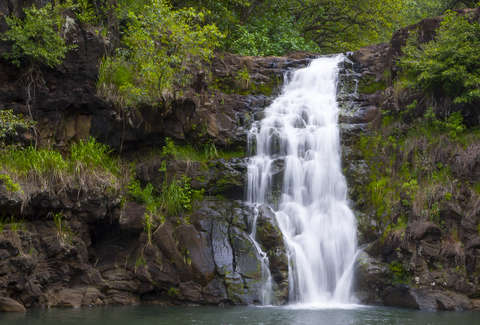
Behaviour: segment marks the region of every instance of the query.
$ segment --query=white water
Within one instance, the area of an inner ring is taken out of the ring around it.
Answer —
[[[256,152],[255,156],[251,157],[248,168],[248,201],[255,204],[268,204],[274,209],[277,221],[282,232],[289,251],[289,303],[307,306],[340,306],[354,302],[351,291],[356,250],[356,224],[354,216],[347,203],[347,191],[346,182],[341,170],[341,163],[339,129],[337,123],[339,111],[336,98],[337,86],[338,65],[344,58],[340,55],[333,57],[325,57],[314,60],[308,67],[295,71],[287,81],[280,96],[265,110],[265,117],[253,125],[250,131],[249,144]],[[275,166],[284,164],[284,170],[280,196],[275,200],[273,176]]]

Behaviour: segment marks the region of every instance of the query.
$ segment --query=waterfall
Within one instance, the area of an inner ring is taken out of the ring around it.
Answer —
[[[346,181],[341,171],[341,153],[338,123],[337,85],[338,67],[344,58],[342,55],[314,59],[308,67],[296,71],[289,75],[281,93],[265,111],[263,119],[254,123],[249,134],[249,146],[254,155],[249,159],[248,174],[248,201],[256,205],[267,204],[274,210],[277,223],[282,232],[289,256],[289,297],[290,303],[318,305],[345,304],[353,302],[351,290],[353,279],[353,270],[356,252],[356,224],[354,215],[348,205]],[[275,176],[280,168],[280,181]]]

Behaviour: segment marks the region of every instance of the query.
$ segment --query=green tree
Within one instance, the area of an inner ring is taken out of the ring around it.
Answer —
[[[189,71],[212,57],[214,49],[218,46],[222,35],[214,24],[204,24],[204,14],[191,8],[178,10],[172,9],[165,0],[150,0],[140,11],[128,10],[127,25],[122,38],[122,47],[117,50],[114,56],[105,58],[101,66],[98,86],[101,93],[108,97],[121,106],[137,106],[144,104],[158,106],[163,99],[170,97],[175,89],[179,89],[189,82]]]
[[[50,3],[41,8],[34,6],[24,9],[25,17],[21,19],[15,16],[5,17],[6,22],[9,28],[6,32],[0,35],[0,39],[10,42],[11,46],[9,50],[2,54],[4,58],[10,61],[17,66],[21,64],[35,64],[40,63],[52,67],[56,66],[62,62],[66,54],[73,46],[67,45],[62,35],[62,30],[65,19],[54,4]]]
[[[445,16],[438,31],[436,39],[425,44],[419,45],[412,38],[404,49],[405,55],[401,60],[400,64],[404,71],[409,75],[409,79],[413,81],[413,85],[437,97],[449,97],[455,104],[475,107],[480,101],[480,23],[474,21],[470,22],[467,17],[459,15],[454,12],[449,12]]]

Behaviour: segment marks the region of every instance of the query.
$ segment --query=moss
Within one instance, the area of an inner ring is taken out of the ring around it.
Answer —
[[[20,185],[12,180],[11,176],[7,174],[0,174],[0,182],[4,185],[7,190],[8,191],[14,193],[21,193],[23,192]]]
[[[384,79],[376,80],[375,76],[366,76],[361,79],[360,79],[358,87],[358,92],[362,94],[372,94],[377,92],[378,91],[382,91],[386,89],[387,85]]]
[[[262,81],[260,82],[256,82],[250,78],[249,74],[247,80],[245,72],[241,72],[235,76],[230,76],[218,78],[214,79],[212,83],[210,84],[210,88],[218,90],[226,94],[251,95],[259,95],[272,96],[276,90],[281,86],[282,82],[281,78],[277,76],[273,76],[266,82]]]
[[[384,115],[379,128],[370,133],[360,137],[354,149],[369,165],[367,181],[356,184],[354,188],[358,201],[362,203],[364,212],[376,219],[376,233],[384,239],[392,231],[402,230],[406,224],[408,215],[422,216],[426,220],[430,220],[441,226],[446,225],[440,214],[443,205],[454,200],[459,187],[448,165],[450,156],[455,154],[454,148],[462,149],[464,145],[459,136],[451,136],[451,128],[442,126],[445,122],[437,122],[435,116],[425,116],[415,120],[406,127],[404,123],[402,114],[396,115]],[[437,160],[441,151],[444,163]]]
[[[166,138],[165,143],[160,154],[164,158],[174,158],[175,160],[192,161],[199,162],[205,164],[213,161],[217,159],[222,159],[229,160],[235,158],[240,158],[245,157],[245,152],[242,150],[224,150],[217,148],[213,142],[209,142],[197,145],[187,144],[181,144],[175,143],[171,138]],[[151,155],[159,154],[155,150]]]
[[[394,261],[389,264],[389,269],[392,274],[392,277],[393,283],[400,284],[407,284],[411,282],[410,280],[410,276],[409,272],[405,269],[402,263],[398,261]]]
[[[179,292],[178,288],[172,287],[170,287],[167,293],[168,295],[169,296],[173,298],[177,298],[179,296]]]
[[[479,196],[480,194],[480,181],[478,182],[477,182],[473,185],[473,189]]]

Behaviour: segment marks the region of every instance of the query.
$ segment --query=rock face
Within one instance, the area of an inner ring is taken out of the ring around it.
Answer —
[[[402,213],[409,218],[403,228],[391,229],[383,234],[377,220],[371,214],[372,208],[365,199],[364,190],[371,181],[369,171],[376,165],[369,165],[364,153],[359,148],[359,139],[381,128],[382,112],[399,112],[420,95],[406,89],[400,94],[393,88],[393,82],[398,72],[395,61],[403,54],[401,49],[406,43],[409,31],[418,30],[418,43],[426,42],[433,39],[441,21],[439,17],[425,20],[416,25],[405,28],[395,33],[390,43],[364,48],[352,54],[341,73],[341,85],[339,94],[342,111],[341,116],[344,168],[349,185],[349,194],[358,219],[359,238],[362,251],[357,262],[356,290],[358,298],[364,303],[430,310],[465,310],[477,308],[476,302],[480,294],[478,245],[480,236],[478,230],[480,211],[477,207],[478,195],[462,190],[445,203],[439,202],[439,219],[435,221],[407,210],[390,212],[385,218],[391,218]],[[470,161],[457,155],[461,150],[445,148],[437,159],[448,165],[458,182],[470,181],[474,183],[480,179],[473,165],[469,163],[460,164],[460,160]],[[458,11],[477,21],[480,17],[480,8]],[[478,162],[478,142],[466,150]]]
[[[66,210],[68,197],[59,198],[58,205],[63,207],[65,216],[61,230],[50,216],[24,215],[27,219],[18,224],[8,223],[0,234],[0,293],[21,301],[25,306],[76,307],[109,304],[135,304],[143,301],[167,304],[184,303],[219,304],[227,303],[244,304],[258,303],[259,291],[262,284],[260,257],[250,238],[252,211],[240,201],[230,201],[210,197],[196,203],[195,210],[188,215],[188,219],[170,220],[157,225],[149,243],[144,231],[143,208],[130,202],[121,210],[119,204],[100,209],[98,203],[85,200],[77,202],[83,213]],[[271,247],[269,254],[284,256],[281,238],[265,239],[265,247]],[[22,309],[10,299],[1,298],[0,309],[7,312]],[[277,295],[280,302],[285,301],[284,274],[275,278],[281,285]]]
[[[10,298],[2,297],[0,297],[0,312],[25,312],[26,310],[24,306],[18,302]]]
[[[194,81],[183,92],[183,96],[169,99],[158,109],[148,107],[123,111],[97,95],[96,85],[100,61],[110,46],[109,40],[74,23],[67,34],[68,42],[77,44],[58,68],[39,67],[33,75],[27,68],[19,68],[0,58],[0,109],[12,109],[36,120],[36,144],[41,147],[52,147],[62,150],[74,141],[91,137],[109,145],[127,160],[137,159],[135,174],[142,184],[151,183],[159,193],[166,178],[188,176],[193,190],[204,191],[203,198],[195,201],[192,211],[168,219],[162,223],[159,217],[154,220],[151,238],[145,232],[145,205],[133,202],[123,202],[121,193],[112,193],[92,187],[45,188],[34,182],[21,184],[27,191],[23,194],[9,191],[0,181],[0,209],[2,213],[0,232],[0,298],[0,310],[22,310],[26,307],[76,307],[111,304],[134,304],[145,302],[168,304],[257,304],[262,281],[260,257],[251,239],[253,211],[243,203],[246,180],[246,158],[216,159],[206,162],[194,162],[171,157],[144,155],[149,150],[163,146],[167,136],[177,142],[198,145],[213,144],[220,150],[246,151],[246,132],[254,119],[261,118],[262,110],[278,91],[288,70],[306,65],[312,57],[308,54],[298,54],[288,57],[257,58],[218,54],[204,71],[192,71]],[[288,268],[285,249],[281,235],[271,216],[263,212],[259,218],[257,239],[270,258],[276,301],[284,304],[288,295]],[[0,4],[0,32],[7,30],[2,15],[22,15],[22,8],[44,2],[9,0]],[[8,44],[0,41],[0,51],[8,50]],[[32,141],[32,135],[24,135],[23,144]],[[25,81],[32,76],[36,81],[29,85]],[[60,222],[53,217],[59,213],[63,216]]]
[[[65,149],[71,142],[92,136],[114,148],[124,159],[139,158],[134,170],[141,184],[150,183],[160,192],[166,177],[188,176],[194,190],[204,190],[204,197],[196,201],[191,212],[162,220],[154,219],[151,239],[145,232],[145,205],[132,202],[122,202],[120,194],[91,188],[46,189],[36,184],[22,184],[28,191],[28,197],[10,191],[0,183],[0,209],[4,223],[0,224],[0,311],[22,311],[33,306],[54,307],[73,307],[150,302],[164,304],[257,304],[262,281],[260,257],[250,237],[254,225],[252,208],[243,203],[247,165],[244,158],[216,159],[204,163],[161,156],[147,157],[144,152],[164,145],[166,136],[185,144],[213,144],[219,148],[246,151],[246,133],[252,121],[261,118],[263,109],[277,92],[288,70],[307,65],[312,56],[304,53],[283,57],[257,58],[218,54],[206,71],[192,71],[194,82],[178,97],[168,99],[161,108],[121,111],[96,94],[99,62],[110,45],[94,32],[74,25],[67,36],[77,47],[56,70],[42,67],[35,74],[35,84],[26,87],[25,79],[33,76],[24,68],[17,68],[0,58],[0,107],[31,116],[37,121],[38,145]],[[434,18],[397,32],[391,42],[362,49],[349,56],[340,71],[339,103],[344,167],[349,184],[350,196],[358,218],[360,244],[364,248],[357,261],[356,294],[363,303],[436,310],[454,310],[479,308],[480,240],[477,229],[480,218],[478,204],[465,196],[465,202],[456,201],[440,212],[457,227],[461,240],[454,242],[440,226],[421,218],[413,219],[402,234],[394,231],[384,238],[374,230],[376,225],[357,190],[368,181],[368,163],[355,146],[361,136],[378,126],[383,109],[399,107],[408,101],[409,93],[399,99],[392,95],[392,81],[397,71],[394,63],[411,29],[420,28],[419,41],[431,40],[441,19]],[[256,240],[268,257],[276,303],[284,304],[288,297],[288,260],[283,239],[271,211],[260,206],[256,227]],[[6,28],[1,15],[21,15],[22,7],[43,2],[8,0],[0,2],[0,33]],[[278,185],[283,166],[277,164],[273,181]],[[52,216],[61,212],[63,216],[60,226]],[[468,167],[475,172],[472,177],[480,178],[480,168]],[[5,216],[19,216],[16,222],[5,220]],[[0,43],[0,51],[7,49],[9,44]],[[459,174],[466,169],[453,164]],[[407,265],[410,281],[404,281]],[[430,270],[440,264],[444,269]],[[472,15],[480,16],[479,8]]]
[[[97,95],[96,86],[99,65],[110,45],[109,41],[100,37],[92,30],[86,30],[75,24],[69,30],[66,42],[76,44],[76,48],[70,51],[62,64],[57,69],[40,68],[32,76],[26,68],[17,68],[0,58],[0,108],[8,108],[27,116],[31,114],[37,123],[38,141],[40,145],[54,145],[60,148],[67,146],[70,142],[92,136],[116,149],[126,151],[148,146],[162,145],[166,136],[180,141],[201,142],[211,141],[221,147],[245,147],[246,139],[245,133],[250,123],[269,102],[272,95],[276,93],[283,81],[283,75],[288,69],[307,64],[309,54],[286,57],[257,58],[253,57],[241,57],[228,54],[218,54],[207,68],[211,75],[205,71],[192,71],[194,82],[183,93],[181,97],[167,99],[160,108],[145,107],[140,110],[133,109],[121,111]],[[21,14],[21,9],[35,3],[40,6],[43,2],[38,0],[26,1],[9,0],[0,6],[0,15]],[[33,76],[36,82],[27,87],[25,80]],[[8,44],[0,41],[0,51],[8,50]],[[0,33],[7,28],[0,17]]]

